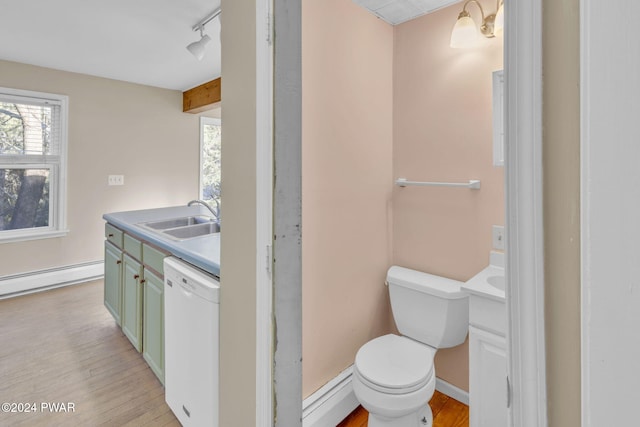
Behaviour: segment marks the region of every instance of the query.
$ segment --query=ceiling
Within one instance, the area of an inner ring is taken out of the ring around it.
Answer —
[[[200,39],[199,33],[192,31],[192,27],[221,5],[219,0],[55,0],[0,0],[0,59],[18,62],[158,87],[183,91],[219,77],[221,68],[220,41],[220,19],[216,18],[205,27],[205,32],[213,40],[207,45],[205,57],[200,62],[186,50],[186,45]]]
[[[444,7],[445,7],[462,0],[352,0],[368,10],[380,18],[392,25],[397,25],[410,20]]]

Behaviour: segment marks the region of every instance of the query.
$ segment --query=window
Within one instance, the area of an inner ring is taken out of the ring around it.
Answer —
[[[67,125],[68,98],[64,96],[4,88],[0,88],[0,242],[23,240],[51,237],[57,237],[67,234],[65,212]]]
[[[201,117],[200,122],[201,161],[200,162],[200,199],[207,202],[213,208],[219,211],[221,199],[220,200],[221,164],[221,120],[212,118]]]

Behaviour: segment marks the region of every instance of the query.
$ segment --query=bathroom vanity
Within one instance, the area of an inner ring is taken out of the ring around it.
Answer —
[[[490,265],[466,282],[463,287],[469,294],[469,341],[470,381],[469,385],[470,427],[508,427],[508,397],[506,339],[506,328],[507,324],[505,294],[504,253],[491,252]]]

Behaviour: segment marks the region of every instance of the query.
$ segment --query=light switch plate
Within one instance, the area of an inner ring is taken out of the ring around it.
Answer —
[[[109,175],[108,178],[108,186],[124,185],[124,175]]]
[[[494,250],[505,250],[505,233],[504,226],[498,226],[494,225],[492,228],[492,246]]]

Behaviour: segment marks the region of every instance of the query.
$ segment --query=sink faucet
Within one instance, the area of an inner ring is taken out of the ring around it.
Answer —
[[[214,199],[214,200],[216,204],[216,209],[214,210],[209,204],[202,200],[196,199],[195,199],[188,202],[187,206],[191,206],[195,204],[199,204],[207,208],[212,214],[216,219],[219,222],[220,219],[219,216],[220,209],[218,201]]]

